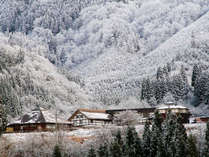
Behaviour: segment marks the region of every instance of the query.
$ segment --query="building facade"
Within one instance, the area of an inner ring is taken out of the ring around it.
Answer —
[[[107,125],[112,123],[112,122],[111,118],[109,114],[107,114],[105,110],[95,110],[83,109],[79,109],[77,110],[76,110],[68,120],[70,122],[74,125],[72,126],[81,126],[98,125]]]
[[[209,120],[209,116],[202,116],[200,117],[195,117],[195,122],[198,123],[207,123]]]
[[[165,105],[158,106],[156,110],[157,110],[160,115],[163,115],[161,116],[165,119],[168,113],[170,112],[182,117],[182,123],[189,123],[189,119],[191,115],[191,114],[188,108],[180,105],[170,104],[163,104]]]
[[[26,132],[43,131],[52,131],[61,129],[64,130],[72,130],[72,123],[69,123],[71,122],[59,118],[54,114],[50,112],[49,111],[49,110],[41,108],[38,108],[33,110],[29,113],[27,113],[20,117],[18,120],[11,123],[7,125],[6,129],[6,133],[21,132]]]
[[[132,111],[133,113],[137,113],[137,117],[134,118],[138,119],[138,124],[145,124],[146,121],[150,121],[150,123],[153,116],[156,109],[157,108],[133,108],[131,109],[114,109],[106,110],[106,113],[110,114],[113,120],[115,116],[116,117],[117,114],[128,111]],[[141,118],[136,118],[139,117]]]

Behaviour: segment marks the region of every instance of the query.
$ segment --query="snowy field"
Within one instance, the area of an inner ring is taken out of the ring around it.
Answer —
[[[49,139],[56,138],[56,136],[61,136],[70,141],[71,140],[75,137],[80,138],[91,139],[95,137],[100,134],[104,133],[111,132],[114,130],[120,129],[124,131],[125,127],[117,126],[106,126],[108,127],[92,128],[81,128],[73,131],[69,131],[59,132],[58,133],[54,132],[43,132],[23,133],[15,133],[5,134],[3,135],[3,139],[9,140],[9,141],[17,143],[22,143],[29,139],[34,138],[41,138],[46,140]],[[185,124],[186,129],[188,134],[193,134],[197,136],[198,137],[200,137],[204,135],[206,127],[206,124],[204,123],[198,123],[194,124]],[[134,127],[136,128],[136,130],[140,136],[142,136],[144,127],[144,125],[138,125]]]

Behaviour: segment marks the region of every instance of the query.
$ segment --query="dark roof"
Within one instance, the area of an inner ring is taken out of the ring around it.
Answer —
[[[209,116],[200,116],[198,117],[193,117],[196,118],[209,118]]]
[[[143,112],[154,112],[156,108],[152,107],[154,108],[139,108],[125,109],[114,109],[106,110],[106,113],[112,114],[116,112],[129,111],[133,111],[145,113]]]

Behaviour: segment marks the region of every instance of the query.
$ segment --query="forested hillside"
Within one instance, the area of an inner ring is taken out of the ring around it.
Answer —
[[[8,114],[14,117],[20,114],[24,111],[29,111],[34,108],[38,106],[46,108],[53,110],[58,109],[62,114],[68,113],[76,108],[83,106],[94,105],[93,99],[85,93],[88,93],[82,89],[82,82],[79,83],[79,78],[72,75],[68,72],[64,70],[58,69],[45,58],[43,56],[44,49],[41,45],[37,45],[37,49],[40,51],[35,51],[35,48],[30,50],[21,47],[13,42],[12,38],[4,36],[3,34],[0,34],[0,90],[1,104],[3,104]],[[29,40],[25,36],[21,36],[21,39]],[[24,44],[28,44],[25,41]]]
[[[5,97],[4,93],[11,93],[12,100],[16,103],[6,103],[7,104],[16,104],[18,109],[9,109],[16,114],[20,112],[19,110],[27,104],[40,104],[50,106],[56,105],[60,108],[72,108],[71,104],[80,105],[90,104],[85,100],[92,96],[98,104],[128,106],[136,106],[141,96],[142,80],[148,78],[153,81],[156,77],[157,69],[170,63],[171,67],[169,78],[179,74],[183,65],[188,82],[188,91],[186,96],[179,99],[176,101],[190,105],[201,105],[206,102],[198,99],[201,97],[194,94],[195,87],[191,85],[193,67],[197,64],[204,68],[202,71],[207,72],[209,55],[208,51],[209,31],[209,0],[35,0],[0,0],[0,29],[2,33],[0,37],[2,45],[1,59],[4,78],[1,83],[9,87],[2,88],[2,97]],[[48,84],[48,79],[51,80],[50,76],[41,77],[43,75],[55,75],[53,81],[60,83],[59,77],[65,80],[61,83],[54,87],[54,83]],[[17,74],[23,81],[23,85],[18,85],[18,82],[11,81]],[[5,59],[4,55],[8,55],[12,61]],[[30,99],[23,96],[34,96]],[[38,73],[36,69],[40,69],[42,73]],[[40,76],[43,81],[37,81]],[[151,102],[157,102],[156,98]],[[13,84],[19,87],[12,87]],[[13,52],[7,54],[6,51]],[[88,96],[82,91],[86,91]],[[5,99],[1,99],[5,104]],[[31,99],[35,100],[30,103]]]

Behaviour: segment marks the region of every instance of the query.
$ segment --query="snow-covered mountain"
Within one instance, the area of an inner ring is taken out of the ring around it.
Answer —
[[[92,97],[88,95],[86,91],[82,89],[82,86],[71,80],[72,76],[70,78],[69,73],[57,69],[48,59],[43,56],[44,47],[40,45],[35,46],[39,49],[39,52],[35,50],[34,46],[33,50],[25,49],[15,44],[12,39],[1,34],[0,41],[0,64],[1,69],[0,73],[1,83],[1,100],[4,102],[2,103],[7,105],[7,109],[10,114],[14,115],[21,114],[22,111],[29,111],[37,106],[38,106],[54,110],[56,109],[64,113],[70,114],[69,112],[83,106],[96,106],[93,101]],[[27,40],[26,36],[21,36],[21,38]]]
[[[78,29],[71,37],[74,44],[68,47],[64,44],[66,51],[69,51],[68,58],[65,64],[70,67],[69,69],[85,79],[86,83],[86,88],[90,90],[95,96],[101,100],[105,99],[110,104],[112,99],[115,101],[122,98],[132,96],[139,96],[140,80],[146,77],[153,77],[158,67],[162,67],[168,63],[172,63],[176,70],[178,71],[181,64],[185,65],[188,69],[187,73],[190,77],[192,65],[200,61],[198,57],[191,60],[191,54],[187,54],[190,50],[192,41],[196,39],[199,44],[209,38],[208,33],[209,15],[208,11],[209,7],[208,1],[133,1],[126,3],[122,3],[113,2],[102,5],[97,5],[83,9],[79,17],[76,22],[80,25]],[[179,56],[184,56],[182,62],[175,60],[182,57]],[[207,62],[207,57],[203,57],[203,62]],[[208,54],[198,54],[199,57],[204,55],[208,56]],[[68,33],[74,33],[74,32],[68,31]]]
[[[122,98],[125,95],[140,94],[135,92],[139,91],[139,82],[142,78],[149,77],[153,77],[156,73],[158,67],[163,67],[168,63],[172,63],[176,70],[176,71],[180,70],[180,66],[183,65],[187,68],[187,74],[190,81],[191,79],[192,69],[192,65],[197,63],[202,62],[208,65],[209,56],[207,53],[195,52],[191,47],[192,42],[196,42],[197,44],[204,43],[208,43],[209,39],[209,13],[207,13],[193,23],[188,26],[184,28],[167,40],[160,45],[155,49],[144,56],[137,54],[132,54],[117,52],[111,53],[100,56],[93,61],[92,61],[81,68],[75,68],[74,72],[82,73],[79,75],[83,75],[87,74],[86,79],[87,84],[87,88],[91,90],[98,95],[108,93],[110,97],[114,93],[120,93]],[[99,93],[97,91],[102,91]]]

